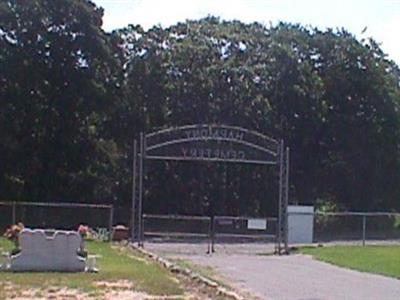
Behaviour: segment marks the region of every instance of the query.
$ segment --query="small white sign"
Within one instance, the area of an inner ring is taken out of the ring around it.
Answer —
[[[233,220],[229,220],[223,219],[222,220],[218,220],[218,224],[220,225],[231,226],[233,225]]]
[[[267,228],[267,220],[265,219],[248,219],[248,221],[247,228],[249,229],[262,230],[266,230]]]

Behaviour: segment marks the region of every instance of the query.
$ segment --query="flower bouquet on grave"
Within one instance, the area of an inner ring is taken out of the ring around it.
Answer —
[[[89,227],[86,225],[80,224],[77,231],[81,237],[81,242],[80,246],[78,250],[78,255],[83,257],[87,257],[88,253],[86,249],[85,248],[85,239],[87,236],[89,231]]]
[[[82,238],[86,238],[87,235],[89,231],[89,227],[86,225],[80,224],[82,225],[79,225],[78,229],[78,233],[80,234]]]
[[[15,247],[12,251],[11,249],[11,255],[14,255],[19,253],[20,252],[19,241],[19,236],[20,232],[24,229],[24,225],[20,222],[17,224],[12,225],[8,228],[7,228],[5,233],[4,234],[4,235],[6,238],[14,243]]]

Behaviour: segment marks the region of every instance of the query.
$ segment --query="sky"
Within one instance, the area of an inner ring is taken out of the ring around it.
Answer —
[[[383,51],[400,66],[400,0],[284,0],[91,0],[104,9],[103,29],[107,31],[123,27],[129,24],[140,24],[146,29],[158,24],[166,27],[187,19],[197,19],[211,15],[227,20],[237,19],[247,23],[257,21],[269,25],[282,21],[314,26],[321,29],[328,28],[344,28],[360,38],[372,37],[381,44]]]

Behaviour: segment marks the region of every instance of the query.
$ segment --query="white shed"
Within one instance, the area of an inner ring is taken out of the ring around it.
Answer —
[[[288,243],[291,244],[301,243],[302,244],[313,243],[313,233],[314,211],[314,206],[305,206],[289,205],[287,210],[288,214]]]

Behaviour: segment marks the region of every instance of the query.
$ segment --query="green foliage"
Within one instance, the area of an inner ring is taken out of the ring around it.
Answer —
[[[340,211],[339,205],[336,202],[327,200],[318,199],[315,203],[315,211],[318,213],[329,213],[336,212]],[[318,215],[316,216],[315,217],[315,225],[319,230],[323,231],[332,226],[337,228],[338,226],[337,222],[338,222],[337,218],[332,217],[324,215]]]
[[[400,231],[400,216],[395,216],[394,218],[394,222],[392,223],[394,223],[393,227],[396,229],[399,229]]]
[[[284,140],[291,148],[291,199],[301,203],[312,203],[317,199],[329,201],[339,207],[354,210],[397,208],[398,181],[399,101],[399,68],[387,59],[374,41],[359,41],[346,31],[326,31],[283,23],[271,28],[255,23],[247,25],[237,21],[229,22],[210,17],[205,19],[180,23],[165,29],[155,27],[146,32],[142,28],[133,26],[114,32],[123,42],[126,60],[126,91],[138,102],[131,102],[130,119],[134,122],[134,116],[140,116],[140,123],[137,128],[148,132],[164,127],[195,123],[202,123],[239,125]],[[243,166],[197,164],[193,167],[171,163],[167,166],[149,166],[147,188],[147,210],[162,212],[201,212],[213,201],[218,213],[247,214],[267,214],[276,210],[276,171]]]
[[[340,266],[365,272],[380,274],[397,278],[400,278],[400,246],[395,246],[329,246],[330,247],[308,248],[303,248],[299,250],[305,254],[309,254],[320,260]]]
[[[14,243],[9,240],[5,238],[0,237],[0,252],[8,252],[12,251],[13,248],[14,250]]]
[[[2,140],[0,146],[0,195],[4,198],[44,201],[82,201],[88,199],[104,200],[101,186],[106,182],[107,189],[112,189],[113,181],[107,174],[114,159],[110,153],[113,149],[113,142],[105,138],[104,127],[108,111],[112,110],[115,92],[117,61],[114,57],[116,51],[107,35],[101,29],[103,11],[89,1],[83,0],[62,0],[58,1],[40,0],[30,1],[2,0],[0,8],[0,124]]]
[[[108,34],[101,30],[103,11],[87,0],[33,1],[1,0],[0,11],[0,158],[0,197],[13,200],[110,202],[128,206],[131,196],[132,141],[140,132],[186,124],[203,123],[236,125],[255,130],[278,139],[282,138],[291,149],[290,198],[297,203],[313,203],[318,199],[349,210],[371,210],[400,209],[397,199],[399,192],[399,132],[400,71],[397,65],[389,60],[373,40],[358,40],[346,31],[323,30],[285,23],[270,28],[258,23],[246,24],[236,21],[223,21],[213,17],[181,23],[165,28],[156,26],[146,31],[139,26],[131,25]],[[186,213],[203,214],[211,210],[223,214],[273,215],[277,210],[277,172],[273,168],[219,164],[153,163],[146,164],[145,197],[145,211],[164,213]]]
[[[321,199],[317,199],[315,203],[315,211],[319,213],[328,213],[341,211],[338,204],[332,201],[325,201]]]

